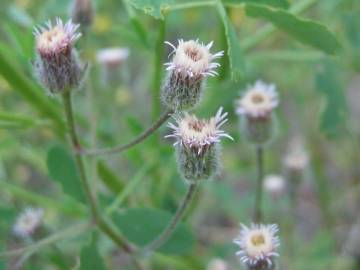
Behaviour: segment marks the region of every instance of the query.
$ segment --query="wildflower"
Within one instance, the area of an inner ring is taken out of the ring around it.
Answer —
[[[41,225],[43,217],[43,210],[38,208],[37,209],[33,208],[26,208],[17,218],[15,223],[13,227],[13,230],[14,234],[18,236],[23,238],[28,237],[35,232],[36,229]]]
[[[129,55],[129,49],[127,48],[113,47],[115,48],[106,48],[102,49],[97,52],[96,57],[97,62],[109,68],[115,68],[122,64],[128,57]]]
[[[275,197],[277,197],[284,192],[285,188],[285,181],[283,177],[279,175],[269,175],[265,177],[264,182],[264,189],[267,191]]]
[[[76,23],[80,24],[81,27],[88,27],[92,24],[94,17],[94,12],[92,0],[74,0],[73,3],[71,11],[72,15],[72,20]]]
[[[278,105],[278,97],[274,84],[268,85],[261,81],[257,81],[253,86],[250,86],[243,96],[237,101],[236,108],[237,114],[241,116],[242,125],[246,138],[251,142],[261,145],[269,141],[273,134],[273,121],[272,112]]]
[[[165,42],[173,48],[173,50],[169,56],[173,55],[172,61],[165,64],[167,67],[168,75],[162,90],[162,100],[167,106],[175,110],[187,110],[192,108],[199,103],[204,85],[204,79],[208,76],[216,76],[217,72],[214,70],[221,65],[213,61],[223,56],[223,50],[212,55],[210,52],[213,42],[205,45],[194,40],[184,41],[180,39],[176,48],[171,42]]]
[[[280,240],[276,234],[278,231],[278,226],[275,224],[270,225],[256,224],[251,224],[250,228],[246,227],[245,225],[241,224],[241,228],[239,236],[233,240],[235,244],[239,245],[240,249],[236,254],[240,257],[240,261],[246,265],[249,270],[268,270],[273,269],[274,265],[274,257],[280,256],[276,251],[280,244]]]
[[[51,21],[48,21],[45,27],[40,26],[34,29],[34,33],[36,40],[36,47],[37,57],[34,64],[36,74],[42,84],[52,93],[56,93],[63,92],[70,88],[75,88],[79,86],[83,77],[85,69],[80,66],[76,51],[73,47],[74,43],[80,38],[81,34],[77,32],[79,25],[77,24],[73,24],[71,20],[64,24],[61,19],[57,18],[55,25],[52,25]]]
[[[180,171],[185,179],[191,182],[207,179],[216,172],[219,167],[219,163],[218,159],[219,153],[219,144],[221,137],[233,138],[219,128],[227,121],[227,113],[222,113],[223,109],[222,106],[217,112],[215,116],[208,120],[200,119],[185,112],[181,118],[176,118],[177,126],[169,122],[169,127],[173,129],[173,133],[165,137],[176,137],[176,141],[173,146],[176,146],[179,166]]]
[[[299,138],[295,137],[290,141],[289,150],[284,159],[284,164],[287,171],[294,174],[300,174],[304,171],[308,164],[309,160],[309,159],[308,155],[303,144]]]
[[[227,263],[223,260],[219,258],[213,258],[208,264],[206,269],[209,270],[227,270],[229,269]]]

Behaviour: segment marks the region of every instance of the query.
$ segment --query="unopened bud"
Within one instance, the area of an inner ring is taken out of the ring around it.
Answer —
[[[74,0],[73,2],[71,11],[72,19],[74,22],[80,24],[81,27],[87,27],[91,26],[92,23],[94,18],[94,10],[92,0]]]
[[[205,45],[193,40],[187,41],[179,40],[177,48],[172,43],[165,42],[173,48],[173,50],[170,55],[174,54],[171,62],[165,64],[167,67],[168,75],[162,88],[162,100],[168,107],[176,111],[189,110],[198,104],[201,98],[202,90],[204,88],[205,78],[208,76],[214,76],[218,74],[215,70],[220,64],[212,61],[223,56],[223,51],[213,54],[209,53],[213,43]]]
[[[175,137],[177,141],[173,144],[176,146],[179,170],[183,176],[185,180],[191,183],[207,179],[217,172],[219,168],[219,144],[221,137],[226,137],[231,139],[233,138],[219,128],[227,121],[227,113],[222,113],[222,108],[220,108],[215,116],[208,120],[199,119],[194,115],[190,115],[186,112],[182,118],[176,118],[177,126],[171,123],[168,125],[173,129],[173,133],[165,137]]]
[[[42,84],[46,88],[52,93],[60,93],[71,88],[78,88],[84,76],[85,68],[81,67],[76,51],[73,47],[74,44],[81,34],[77,32],[79,25],[77,24],[73,24],[71,20],[64,24],[61,19],[57,18],[54,27],[50,21],[47,23],[45,27],[40,26],[35,28],[34,32],[36,40],[36,50],[37,54],[34,64],[36,74]]]
[[[253,87],[252,85],[237,102],[236,107],[236,111],[241,117],[241,129],[244,134],[246,139],[250,142],[259,145],[263,145],[269,142],[273,137],[275,130],[275,120],[273,114],[273,110],[278,104],[278,97],[274,85],[268,85],[258,80]]]
[[[219,258],[213,258],[209,263],[207,266],[206,270],[229,270],[228,264],[223,260]]]

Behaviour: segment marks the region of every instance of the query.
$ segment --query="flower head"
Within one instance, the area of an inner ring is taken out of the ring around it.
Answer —
[[[219,128],[227,121],[226,117],[228,113],[222,113],[222,108],[220,108],[214,117],[208,120],[200,119],[185,112],[181,118],[176,118],[177,125],[170,123],[169,126],[173,129],[173,133],[165,137],[176,137],[175,148],[176,146],[179,169],[185,180],[191,182],[208,179],[212,175],[217,172],[219,166],[219,150],[218,145],[222,137],[233,138]]]
[[[236,112],[241,115],[245,115],[251,118],[265,118],[269,116],[274,108],[278,106],[278,96],[274,84],[269,85],[259,80],[253,85],[249,87],[249,88],[241,98],[237,101],[237,105]]]
[[[294,137],[290,142],[288,153],[286,155],[284,159],[284,163],[287,170],[291,172],[300,173],[305,169],[308,164],[309,160],[309,157],[302,142],[300,138]]]
[[[17,218],[15,223],[13,227],[13,230],[14,234],[20,237],[27,237],[34,233],[35,230],[41,225],[43,216],[43,210],[38,208],[26,208]]]
[[[228,264],[223,260],[219,258],[213,258],[208,264],[206,269],[209,270],[228,270]]]
[[[125,48],[116,47],[112,48],[106,48],[102,49],[97,52],[96,57],[97,62],[105,66],[110,68],[119,66],[120,65],[128,58],[129,54],[129,49]]]
[[[173,50],[170,55],[174,54],[171,62],[164,64],[168,66],[166,70],[173,70],[180,76],[184,77],[197,78],[207,76],[213,76],[217,75],[215,68],[219,67],[220,64],[212,61],[223,56],[223,51],[218,52],[214,54],[210,54],[210,49],[214,42],[210,42],[209,44],[205,45],[196,40],[183,41],[181,38],[178,42],[177,48],[169,42],[165,42],[173,48]]]
[[[171,123],[168,124],[169,127],[173,129],[173,133],[165,137],[173,137],[177,139],[174,145],[180,144],[193,152],[198,155],[203,154],[206,150],[214,144],[220,142],[221,137],[233,138],[222,130],[219,128],[227,121],[227,117],[228,113],[222,113],[223,109],[224,108],[220,107],[215,116],[208,120],[202,119],[198,119],[195,115],[191,115],[187,113],[184,113],[184,117],[176,119],[177,126]]]
[[[65,54],[70,53],[71,48],[80,37],[81,33],[76,32],[80,26],[79,24],[73,24],[71,20],[64,24],[60,18],[56,18],[56,22],[54,26],[51,21],[48,21],[45,26],[46,27],[40,26],[34,28],[34,33],[36,40],[36,48],[39,53],[42,57],[51,57],[55,55]]]
[[[245,264],[250,267],[263,266],[262,270],[272,269],[271,268],[273,264],[273,259],[279,255],[276,251],[280,244],[280,240],[276,234],[278,231],[278,226],[275,224],[270,225],[256,224],[251,224],[250,228],[246,227],[245,225],[241,224],[241,228],[239,236],[233,240],[235,244],[239,245],[240,249],[236,254],[240,257],[241,262]]]
[[[165,64],[167,67],[168,75],[162,89],[162,100],[167,106],[175,110],[185,110],[190,109],[199,103],[202,92],[204,80],[207,76],[213,76],[217,75],[216,69],[221,64],[214,62],[214,60],[223,56],[223,50],[214,54],[210,53],[213,42],[205,45],[196,40],[184,41],[180,39],[176,48],[171,42],[165,42],[173,48],[173,50],[169,56],[173,55],[172,60]]]
[[[72,18],[75,23],[79,23],[82,27],[87,27],[91,25],[93,21],[94,17],[94,11],[93,7],[92,0],[74,0],[72,8]]]
[[[285,189],[285,182],[284,178],[280,175],[269,175],[265,177],[264,182],[264,189],[270,193],[276,196],[282,193]]]
[[[35,28],[34,33],[36,41],[36,47],[37,57],[34,63],[35,72],[41,83],[52,93],[64,92],[66,89],[75,88],[79,86],[85,73],[85,68],[81,67],[75,50],[73,47],[75,42],[80,38],[81,34],[77,32],[79,25],[77,24],[73,24],[71,20],[64,24],[61,19],[57,18],[54,26],[49,20],[44,27],[40,26]]]

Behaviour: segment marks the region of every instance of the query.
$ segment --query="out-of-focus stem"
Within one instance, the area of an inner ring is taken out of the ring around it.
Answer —
[[[259,145],[257,146],[256,147],[256,170],[257,174],[256,191],[255,197],[254,214],[253,221],[257,223],[261,222],[262,218],[262,206],[263,180],[264,176],[263,169],[263,147]]]
[[[196,183],[191,183],[185,196],[185,197],[182,202],[179,206],[175,214],[170,222],[164,230],[154,241],[147,245],[144,249],[143,254],[147,254],[152,251],[154,251],[166,243],[169,238],[175,230],[177,226],[180,222],[186,210],[191,203],[195,195],[198,184]]]

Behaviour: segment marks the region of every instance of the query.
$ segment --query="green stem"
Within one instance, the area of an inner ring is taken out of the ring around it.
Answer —
[[[193,2],[181,3],[172,5],[165,11],[173,11],[192,8],[198,7],[211,6],[215,4],[215,1],[191,1]]]
[[[158,30],[159,28],[158,36],[155,47],[154,64],[154,72],[152,84],[152,118],[155,119],[159,115],[160,111],[161,104],[160,95],[161,81],[163,66],[164,43],[166,31],[166,27],[165,20],[160,20],[158,23]]]
[[[257,223],[261,222],[262,218],[262,206],[263,180],[264,175],[263,170],[263,147],[259,145],[259,146],[256,147],[256,167],[257,175],[256,192],[255,197],[254,214],[253,221]]]
[[[88,180],[86,176],[84,164],[82,158],[80,154],[81,148],[79,140],[77,134],[75,126],[74,117],[72,106],[71,95],[71,91],[67,90],[62,94],[66,118],[72,146],[74,150],[75,160],[79,173],[80,178],[88,200],[90,204],[91,212],[94,220],[99,229],[115,242],[118,246],[122,248],[125,252],[130,254],[134,252],[133,247],[128,243],[126,239],[115,230],[111,226],[108,222],[104,220],[99,212],[95,195],[92,192]],[[139,262],[137,262],[134,257],[133,260],[134,264],[139,270],[143,269]]]
[[[161,234],[152,242],[145,247],[143,253],[146,254],[157,249],[167,242],[167,241],[174,231],[181,220],[186,210],[191,203],[196,192],[196,191],[198,184],[196,183],[191,183],[189,186],[188,190],[182,202],[179,206],[175,214],[170,222]]]
[[[147,138],[153,133],[166,121],[171,117],[174,112],[173,110],[167,110],[152,126],[142,133],[137,137],[128,143],[118,146],[109,148],[99,149],[95,149],[91,150],[83,151],[84,154],[97,156],[98,155],[102,155],[120,153],[138,144],[143,141]],[[81,148],[79,151],[82,152]]]

